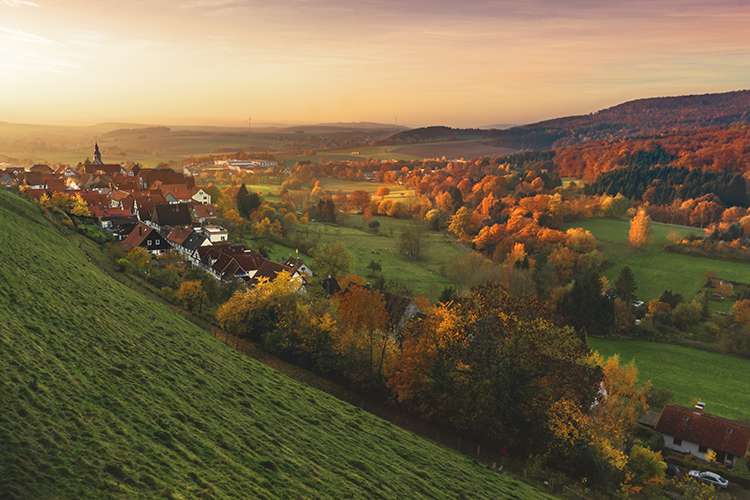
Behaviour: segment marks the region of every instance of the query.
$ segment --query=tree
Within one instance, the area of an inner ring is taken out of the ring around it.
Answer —
[[[150,266],[151,262],[151,256],[145,248],[141,247],[135,247],[129,251],[127,255],[127,259],[130,263],[133,268],[139,272],[143,273],[147,272]]]
[[[596,273],[585,273],[585,274],[577,276],[569,292],[564,295],[558,303],[557,311],[566,323],[572,326],[582,335],[607,335],[613,330],[615,320],[613,303],[607,296],[603,294],[601,281]]]
[[[448,228],[450,232],[460,239],[469,239],[469,230],[471,222],[471,212],[467,207],[463,206],[451,217]]]
[[[261,206],[261,197],[255,192],[249,193],[245,184],[242,184],[237,192],[236,201],[237,210],[242,217],[249,219],[253,212]]]
[[[648,242],[651,228],[650,227],[651,220],[648,214],[644,208],[639,208],[636,214],[631,221],[630,229],[628,235],[628,239],[631,246],[638,248],[645,246]]]
[[[208,299],[207,293],[203,290],[203,283],[199,280],[188,280],[181,283],[176,293],[176,297],[188,310],[201,312],[204,304]]]
[[[400,233],[398,247],[401,254],[412,260],[417,260],[421,257],[422,241],[422,232],[418,229],[407,229]]]
[[[700,303],[696,301],[692,301],[688,303],[684,302],[677,305],[672,312],[672,320],[677,327],[684,328],[699,322],[702,316],[702,307]]]
[[[91,216],[91,213],[87,204],[80,194],[77,193],[72,197],[72,201],[70,209],[70,213],[73,215],[83,217]]]
[[[630,267],[625,265],[621,270],[615,282],[615,292],[617,296],[628,304],[630,304],[634,301],[637,288],[634,275]]]
[[[386,329],[388,318],[384,297],[380,291],[368,289],[359,285],[353,285],[336,297],[339,327],[334,335],[334,348],[341,354],[354,361],[357,367],[359,360],[367,362],[367,375],[379,378],[383,376],[383,371],[392,341],[392,337]]]
[[[632,495],[642,494],[647,498],[654,498],[661,497],[661,490],[666,481],[666,475],[667,465],[662,456],[661,452],[654,451],[639,443],[635,443],[631,449],[628,460],[623,488],[627,494]]]
[[[329,276],[336,277],[350,272],[353,262],[352,256],[342,244],[338,242],[327,243],[315,248],[312,253],[314,261],[313,264],[316,275],[325,278]]]

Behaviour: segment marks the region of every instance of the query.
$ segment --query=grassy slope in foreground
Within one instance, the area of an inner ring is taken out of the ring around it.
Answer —
[[[629,246],[627,240],[629,221],[603,218],[574,222],[571,226],[582,227],[591,231],[601,244],[601,248],[607,258],[614,265],[607,269],[606,275],[613,283],[623,266],[630,266],[635,276],[638,287],[637,294],[641,299],[648,300],[657,297],[666,289],[680,293],[689,300],[704,286],[706,272],[712,272],[723,278],[750,284],[750,264],[680,254],[666,251],[664,247],[669,243],[668,235],[672,232],[682,235],[693,232],[700,233],[700,229],[660,223],[652,223],[652,234],[648,245],[641,249],[635,249]]]
[[[592,347],[604,355],[620,354],[622,361],[627,362],[635,358],[641,380],[651,380],[656,387],[668,389],[673,392],[675,401],[689,406],[694,398],[707,402],[707,412],[727,417],[750,421],[750,391],[747,384],[750,379],[750,360],[675,345],[643,341],[591,338],[589,340]]]
[[[0,351],[0,498],[93,498],[147,496],[261,498],[296,497],[508,497],[534,497],[542,494],[510,476],[495,474],[454,452],[431,443],[319,391],[300,384],[232,350],[164,306],[149,301],[100,272],[82,253],[42,218],[34,205],[0,190]]]

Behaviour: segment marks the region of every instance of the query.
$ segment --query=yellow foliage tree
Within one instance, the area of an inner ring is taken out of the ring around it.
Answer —
[[[200,312],[208,298],[206,293],[203,288],[203,283],[199,280],[188,280],[181,283],[176,293],[176,297],[188,310],[193,311],[197,310]]]
[[[638,248],[643,247],[648,243],[651,229],[651,219],[644,208],[640,208],[631,221],[630,228],[628,235],[628,239],[631,246]]]

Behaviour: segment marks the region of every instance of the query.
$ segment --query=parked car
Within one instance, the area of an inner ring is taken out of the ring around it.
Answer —
[[[695,479],[703,482],[720,488],[725,489],[729,486],[729,481],[718,474],[708,471],[702,471],[692,470],[687,474],[691,477]]]

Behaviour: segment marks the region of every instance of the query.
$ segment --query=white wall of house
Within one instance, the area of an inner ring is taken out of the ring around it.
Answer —
[[[664,443],[665,447],[676,452],[692,455],[702,460],[707,460],[706,456],[709,448],[702,448],[699,444],[684,440],[676,442],[674,437],[663,433]],[[732,459],[727,458],[724,463],[727,465],[734,466],[737,457],[730,458]]]
[[[199,189],[193,196],[192,199],[197,202],[202,204],[206,204],[206,205],[211,203],[211,196],[203,190]]]

